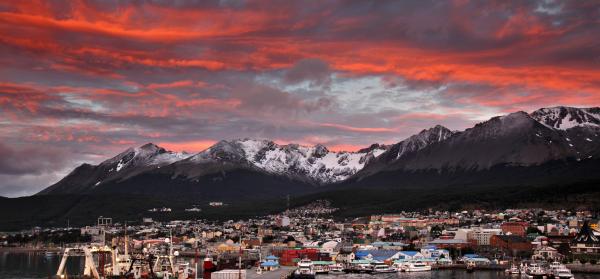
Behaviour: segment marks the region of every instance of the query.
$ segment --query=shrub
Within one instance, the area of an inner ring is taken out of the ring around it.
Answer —
[[[590,262],[590,264],[595,265],[597,264],[597,260],[595,259],[591,259]]]

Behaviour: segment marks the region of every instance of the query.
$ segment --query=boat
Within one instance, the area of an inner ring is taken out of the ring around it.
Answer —
[[[513,275],[517,275],[521,273],[519,268],[514,264],[512,264],[510,268],[506,269],[505,272],[507,274]]]
[[[526,268],[525,273],[526,277],[529,278],[546,278],[547,273],[545,269],[538,264],[536,263],[532,263]]]
[[[372,268],[372,272],[375,273],[379,274],[380,273],[393,273],[397,272],[397,269],[384,263],[375,263]]]
[[[414,272],[431,271],[432,267],[428,265],[423,262],[419,261],[413,261],[415,262],[410,262],[405,264],[401,267],[401,271],[408,272]]]
[[[56,253],[58,252],[50,251],[45,251],[44,253],[45,257],[49,258],[52,257],[59,255]]]
[[[551,277],[558,279],[569,279],[574,278],[574,277],[570,270],[564,265],[558,262],[552,262],[549,267],[550,271],[548,272]]]
[[[370,273],[372,272],[372,268],[371,263],[360,262],[362,263],[355,264],[352,269],[354,271],[352,272],[365,273]]]
[[[314,270],[312,261],[308,259],[303,259],[298,263],[298,267],[297,268],[294,272],[294,278],[315,278],[316,274]]]
[[[336,275],[341,274],[345,274],[346,272],[344,270],[343,266],[340,264],[331,264],[333,265],[329,265],[329,274]]]

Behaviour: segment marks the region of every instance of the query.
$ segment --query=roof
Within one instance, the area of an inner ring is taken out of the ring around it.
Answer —
[[[587,244],[600,244],[600,240],[599,237],[594,234],[593,229],[589,226],[589,222],[585,221],[576,237],[575,237],[573,241],[574,243]]]
[[[478,258],[483,258],[482,256],[475,254],[465,254],[464,257],[467,258],[471,259]]]
[[[270,255],[265,258],[268,260],[278,260],[279,258],[273,255]]]
[[[357,259],[361,259],[371,255],[373,260],[383,261],[388,259],[392,257],[398,253],[398,251],[390,250],[360,250],[355,252],[355,255]]]
[[[279,266],[279,263],[274,261],[265,261],[267,262],[262,262],[260,265],[263,267],[268,267]]]

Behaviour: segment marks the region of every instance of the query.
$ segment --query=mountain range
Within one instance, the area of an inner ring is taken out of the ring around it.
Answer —
[[[64,196],[106,197],[112,195],[123,195],[157,197],[176,197],[180,202],[193,200],[199,203],[216,200],[232,203],[243,201],[269,201],[292,195],[299,201],[326,197],[351,212],[361,207],[376,210],[395,210],[435,206],[461,201],[473,204],[481,203],[492,204],[503,201],[496,206],[517,204],[523,201],[530,202],[553,191],[567,191],[565,195],[579,197],[583,194],[600,192],[597,184],[600,178],[600,108],[553,107],[540,109],[530,113],[520,111],[492,118],[463,131],[454,131],[439,125],[422,131],[392,145],[375,144],[355,152],[332,152],[322,145],[306,146],[295,144],[280,145],[272,141],[251,139],[222,140],[204,151],[194,154],[173,152],[151,143],[135,148],[131,148],[97,165],[82,164],[61,180],[36,194],[34,198]]]
[[[393,145],[374,144],[356,152],[332,152],[322,145],[304,146],[296,144],[280,145],[268,140],[242,139],[221,141],[201,152],[194,154],[172,152],[151,143],[135,148],[131,148],[95,166],[86,164],[80,166],[62,180],[40,192],[39,195],[62,194],[84,194],[119,192],[130,192],[151,194],[155,191],[173,193],[175,184],[186,189],[187,193],[203,194],[208,185],[226,184],[238,172],[268,180],[269,184],[290,183],[310,189],[348,181],[366,180],[381,173],[435,171],[439,173],[478,172],[500,166],[515,167],[531,167],[553,162],[572,162],[574,168],[578,162],[597,158],[600,154],[600,108],[586,108],[556,107],[537,110],[532,113],[518,112],[492,118],[464,131],[452,131],[440,125],[425,130]],[[145,177],[151,177],[163,185],[147,184]],[[243,187],[254,188],[253,181],[248,179]],[[306,189],[295,189],[302,193]],[[283,188],[287,185],[276,185]]]

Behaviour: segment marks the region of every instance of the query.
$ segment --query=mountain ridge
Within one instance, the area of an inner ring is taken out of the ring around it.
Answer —
[[[400,173],[435,170],[441,173],[456,170],[480,171],[497,166],[534,166],[548,162],[565,160],[578,161],[600,157],[600,123],[595,116],[599,108],[552,107],[539,109],[531,113],[520,111],[490,118],[463,131],[453,131],[441,125],[435,125],[392,145],[374,144],[354,152],[341,151],[332,153],[323,145],[306,146],[298,144],[278,144],[270,140],[246,138],[220,141],[205,150],[194,154],[173,152],[152,143],[148,143],[136,148],[131,148],[97,165],[83,164],[60,181],[41,191],[38,195],[55,194],[108,193],[107,188],[120,192],[135,188],[138,193],[144,193],[144,187],[135,183],[153,183],[141,176],[152,176],[170,189],[170,184],[181,185],[182,189],[207,195],[207,189],[197,190],[218,185],[226,185],[238,189],[240,185],[227,184],[228,179],[242,172],[275,188],[290,183],[301,194],[314,188],[366,180],[373,175],[392,172]],[[160,193],[165,192],[156,185],[151,188]],[[247,183],[254,184],[250,178]]]

